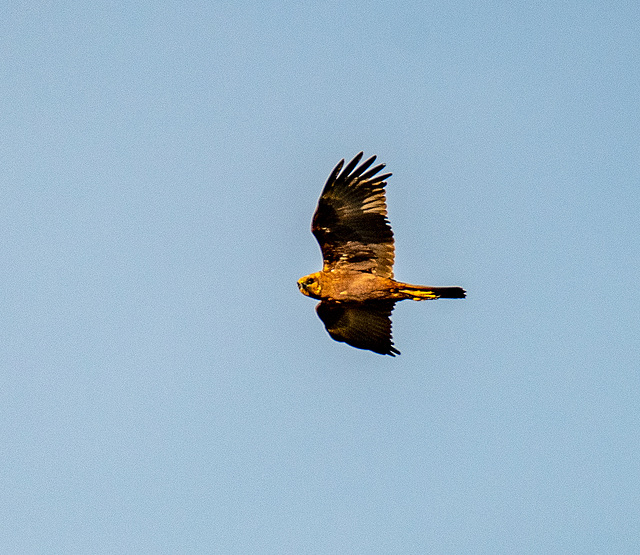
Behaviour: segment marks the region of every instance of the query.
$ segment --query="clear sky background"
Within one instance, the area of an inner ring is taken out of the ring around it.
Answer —
[[[0,550],[4,553],[638,553],[640,549],[640,75],[640,7],[636,1],[578,2],[229,2],[147,2],[5,2],[0,10],[1,84],[0,294]],[[310,220],[323,184],[335,163],[362,150],[387,164],[389,215],[397,238],[396,276],[405,281],[467,288],[466,301],[403,302],[394,311],[395,360],[332,341],[295,281],[322,266],[319,249],[310,231]]]

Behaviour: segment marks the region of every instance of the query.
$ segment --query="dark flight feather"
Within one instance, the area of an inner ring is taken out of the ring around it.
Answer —
[[[391,173],[375,176],[385,165],[381,164],[369,169],[377,157],[371,157],[358,166],[363,155],[362,151],[342,169],[344,159],[335,167],[325,185],[312,220],[312,232],[319,243],[322,251],[325,272],[336,268],[374,273],[383,277],[393,277],[394,249],[393,233],[387,217],[385,190],[385,180]]]
[[[370,301],[363,303],[340,303],[323,301],[316,306],[316,311],[332,339],[340,342],[344,342],[354,347],[372,351],[384,355],[394,356],[401,353],[393,345],[391,330],[392,325],[390,317],[396,301],[383,300],[381,301]]]

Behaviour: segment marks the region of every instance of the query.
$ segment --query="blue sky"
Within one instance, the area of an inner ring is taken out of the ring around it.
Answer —
[[[0,17],[2,127],[0,385],[0,551],[11,553],[635,553],[640,549],[640,304],[636,288],[640,266],[640,65],[637,2],[379,2],[53,2],[4,4]],[[334,164],[362,150],[387,164],[389,214],[396,236],[396,276],[408,282],[466,287],[467,300],[399,304],[394,313],[394,338],[401,357],[383,357],[333,342],[294,282],[322,265],[319,250],[308,228],[318,195]]]

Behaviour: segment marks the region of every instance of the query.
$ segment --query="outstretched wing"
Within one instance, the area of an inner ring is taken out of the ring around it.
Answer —
[[[316,306],[316,312],[324,324],[329,334],[334,340],[346,343],[354,347],[392,356],[400,353],[393,345],[391,330],[391,321],[390,317],[396,301],[371,301],[364,303],[338,303],[323,301]]]
[[[393,233],[387,217],[385,193],[386,180],[392,173],[377,175],[384,167],[383,163],[369,169],[377,157],[372,157],[357,166],[363,155],[361,151],[343,170],[344,160],[340,161],[329,177],[323,190],[312,220],[312,232],[320,245],[324,261],[324,272],[338,268],[347,270],[374,273],[383,277],[393,277],[394,250]]]

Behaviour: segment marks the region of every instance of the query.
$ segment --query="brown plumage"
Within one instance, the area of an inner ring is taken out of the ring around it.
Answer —
[[[343,170],[344,160],[340,161],[327,180],[312,220],[312,232],[320,245],[323,257],[323,270],[298,279],[298,287],[304,295],[321,300],[315,309],[331,337],[355,347],[393,356],[401,353],[393,346],[390,316],[396,302],[403,299],[421,300],[443,298],[465,298],[465,291],[459,287],[435,287],[411,285],[393,280],[394,248],[394,236],[388,220],[384,186],[390,173],[377,175],[385,166],[381,164],[371,167],[375,160],[375,155],[358,165],[363,156],[361,151]]]

